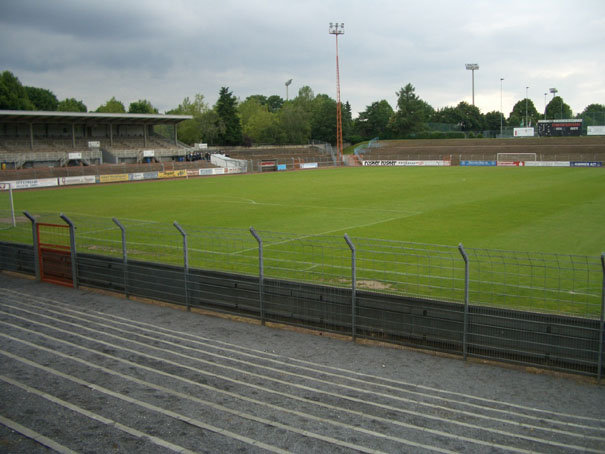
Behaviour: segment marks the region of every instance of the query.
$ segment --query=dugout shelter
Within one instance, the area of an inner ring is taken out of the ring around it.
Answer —
[[[149,161],[183,160],[190,148],[178,141],[177,126],[181,121],[193,119],[188,115],[91,113],[0,110],[0,160],[5,168],[40,167],[74,165],[90,165],[108,163],[133,163]],[[163,134],[157,133],[161,127]]]

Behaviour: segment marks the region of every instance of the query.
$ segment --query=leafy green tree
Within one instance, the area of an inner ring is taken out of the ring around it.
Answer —
[[[431,120],[435,123],[440,123],[459,126],[459,120],[455,107],[447,106],[437,110],[433,115]]]
[[[150,101],[146,100],[140,100],[133,102],[129,105],[128,113],[145,114],[157,114],[158,110],[152,105]]]
[[[397,110],[391,118],[389,125],[389,129],[394,137],[404,137],[409,134],[421,131],[427,129],[427,124],[434,111],[432,107],[415,94],[415,88],[409,83],[396,93],[398,97]]]
[[[284,104],[278,113],[278,125],[283,135],[283,143],[290,144],[306,144],[311,137],[311,125],[310,114],[300,105],[291,101]]]
[[[484,128],[484,119],[480,111],[477,107],[462,101],[454,109],[458,120],[457,124],[459,124],[462,131],[482,131]]]
[[[546,105],[546,119],[568,119],[572,118],[572,112],[570,106],[566,104],[560,96],[556,96]]]
[[[248,96],[244,102],[249,101],[254,101],[258,102],[258,104],[262,105],[266,105],[267,103],[267,97],[263,95],[257,94],[256,95],[252,95]]]
[[[0,109],[7,110],[34,110],[35,108],[34,104],[28,98],[26,90],[22,85],[18,78],[9,71],[3,71],[0,75]]]
[[[605,105],[599,104],[589,104],[578,116],[584,120],[584,125],[586,126],[605,125]]]
[[[352,117],[352,109],[350,104],[347,100],[342,106],[342,127],[343,139],[345,142],[349,141],[353,135],[354,131],[354,125]]]
[[[258,97],[248,97],[243,103],[239,104],[238,109],[242,126],[242,132],[249,142],[254,143],[274,144],[283,142],[283,134],[279,131],[277,115],[270,112],[267,104],[262,104]]]
[[[501,112],[497,111],[492,111],[485,114],[484,119],[485,117],[485,129],[492,131],[500,131],[500,126],[505,127],[507,124],[506,117],[505,119]]]
[[[336,109],[336,101],[330,98],[328,95],[320,94],[315,97],[312,102],[311,119],[311,135],[312,139],[320,140],[325,142],[336,143],[336,124],[337,120]]]
[[[232,146],[241,144],[243,139],[241,123],[237,110],[237,98],[229,91],[228,87],[222,87],[219,93],[219,97],[214,108],[218,116],[217,126],[219,130],[218,141],[219,145],[225,145]]]
[[[371,139],[375,137],[388,138],[388,130],[389,122],[394,113],[394,110],[386,100],[382,100],[373,103],[360,113],[355,124],[355,131],[365,140]]]
[[[102,105],[97,108],[96,111],[98,113],[126,113],[125,107],[123,103],[114,97],[112,98]]]
[[[299,90],[297,97],[293,99],[294,104],[300,107],[310,114],[312,110],[313,106],[312,104],[315,98],[313,90],[308,86],[302,86]]]
[[[508,124],[512,126],[520,126],[535,125],[541,117],[534,105],[533,101],[528,99],[524,99],[517,102],[513,107],[508,119]],[[526,106],[527,108],[527,123],[526,120]]]
[[[25,89],[28,97],[34,106],[36,110],[45,111],[56,111],[59,103],[57,98],[54,93],[47,89],[35,87],[26,86]]]
[[[284,102],[284,101],[280,96],[276,95],[272,95],[267,98],[267,102],[266,103],[268,107],[269,111],[274,113],[278,111],[283,106]]]
[[[218,117],[214,111],[209,108],[202,94],[196,94],[192,101],[188,96],[183,101],[177,108],[167,112],[168,114],[185,115],[190,115],[194,118],[179,123],[177,132],[179,140],[190,145],[202,142],[208,143],[212,145],[217,143],[218,135],[218,129],[216,125],[218,121]],[[170,137],[171,131],[167,131],[164,135]]]
[[[74,98],[67,98],[64,100],[60,101],[57,107],[57,111],[68,112],[87,112],[87,108],[85,104],[81,101],[77,100]]]

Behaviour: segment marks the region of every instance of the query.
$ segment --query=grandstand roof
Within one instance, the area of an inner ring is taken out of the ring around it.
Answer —
[[[73,123],[84,124],[115,123],[122,124],[126,123],[131,124],[176,124],[182,121],[194,118],[189,115],[140,114],[112,113],[97,113],[93,112],[87,113],[65,112],[2,110],[0,110],[0,123]]]

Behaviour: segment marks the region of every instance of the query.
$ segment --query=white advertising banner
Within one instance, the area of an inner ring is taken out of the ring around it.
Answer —
[[[25,189],[34,188],[49,187],[58,186],[58,182],[57,178],[47,178],[45,179],[36,179],[24,180],[8,181],[0,182],[0,184],[5,185],[10,184],[13,189]]]
[[[199,174],[200,176],[209,175],[224,174],[226,169],[224,168],[202,168],[204,169],[199,169]]]
[[[570,162],[568,161],[525,161],[525,166],[528,167],[570,167]]]
[[[314,162],[315,163],[301,163],[300,166],[301,169],[309,169],[318,168],[318,163]]]
[[[143,157],[145,158],[150,157],[154,157],[155,155],[155,151],[153,150],[143,150]]]
[[[96,177],[93,175],[89,176],[83,176],[63,177],[59,177],[59,185],[71,185],[88,184],[92,184],[96,183]]]
[[[91,148],[100,148],[100,141],[89,141],[88,143],[88,147]]]
[[[71,160],[81,160],[82,158],[82,153],[80,152],[72,152],[68,153],[68,159]]]
[[[534,129],[535,128],[532,127],[528,128],[514,128],[514,137],[533,137],[534,135]]]
[[[441,160],[376,160],[372,161],[363,161],[363,166],[450,166],[452,162]]]
[[[587,129],[587,135],[605,135],[605,126],[588,126]]]

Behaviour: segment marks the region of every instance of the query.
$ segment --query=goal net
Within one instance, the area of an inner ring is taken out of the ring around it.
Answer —
[[[520,162],[533,161],[537,161],[537,153],[497,153],[497,162]]]

